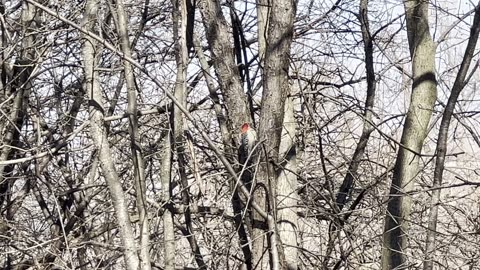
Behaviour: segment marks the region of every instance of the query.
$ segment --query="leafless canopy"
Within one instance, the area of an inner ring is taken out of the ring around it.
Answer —
[[[480,185],[480,133],[479,64],[480,3],[457,1],[289,0],[226,1],[212,0],[78,0],[17,0],[0,2],[0,269],[247,269],[329,269],[480,269],[480,196],[477,190]],[[257,140],[244,156],[240,128],[245,123],[256,130]]]

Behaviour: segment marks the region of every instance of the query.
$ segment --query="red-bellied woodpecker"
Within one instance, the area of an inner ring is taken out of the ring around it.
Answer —
[[[240,139],[239,156],[239,160],[240,164],[245,164],[248,158],[251,154],[256,143],[257,137],[256,131],[247,123],[244,123],[241,128]],[[251,156],[250,159],[252,158]]]

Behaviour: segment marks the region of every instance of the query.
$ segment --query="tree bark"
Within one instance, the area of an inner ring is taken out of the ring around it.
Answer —
[[[296,138],[296,123],[294,115],[294,107],[295,105],[293,97],[287,97],[285,104],[285,111],[282,134],[279,151],[279,159],[280,165],[278,181],[276,188],[277,218],[279,238],[284,246],[284,252],[286,267],[289,270],[298,270],[298,213],[297,203],[300,199],[298,195],[297,166],[297,159],[295,136]]]
[[[408,222],[411,210],[411,198],[406,194],[413,189],[415,179],[418,173],[418,165],[428,126],[431,116],[437,93],[435,71],[435,46],[429,31],[428,14],[428,2],[423,0],[405,0],[404,4],[406,12],[407,30],[410,53],[412,61],[412,71],[413,79],[411,100],[404,125],[401,142],[394,169],[385,221],[382,257],[382,269],[407,269],[405,251],[407,247],[408,231]]]
[[[263,143],[258,157],[260,162],[253,197],[255,203],[274,217],[276,216],[276,192],[278,181],[277,171],[274,165],[279,163],[279,149],[284,118],[285,101],[290,91],[288,76],[290,47],[293,35],[293,24],[296,11],[296,2],[291,0],[272,1],[269,14],[263,80],[263,92],[259,128],[259,142]],[[271,259],[273,269],[285,268],[285,264],[282,262],[281,245],[277,240],[277,230],[276,225],[271,225],[255,211],[253,215],[252,250],[253,261],[255,269],[269,269],[269,263]],[[268,225],[270,231],[264,231]],[[268,250],[272,256],[268,259]]]
[[[221,110],[220,106],[215,103],[215,108],[223,137],[225,151],[230,162],[235,161],[234,154],[239,145],[239,136],[237,136],[243,123],[252,123],[251,113],[248,108],[238,68],[235,62],[234,55],[234,51],[230,41],[227,23],[221,9],[220,4],[217,0],[200,0],[199,5],[209,44],[214,67],[225,102],[226,112],[226,117],[220,114]],[[242,199],[236,187],[238,183],[231,183],[232,202],[235,218],[235,223],[239,237],[239,241],[244,257],[246,269],[252,269],[251,252],[245,227],[243,222],[242,205]],[[213,101],[217,103],[218,97],[212,87],[212,83],[207,81]],[[247,199],[243,198],[244,206]],[[229,130],[224,130],[226,125]],[[206,68],[205,62],[202,68]]]
[[[252,216],[251,221],[250,230],[252,242],[252,253],[256,253],[254,257],[252,254],[253,263],[256,269],[268,269],[269,263],[269,259],[267,251],[268,245],[264,230],[265,228],[265,220],[261,220],[264,224],[259,227],[258,221],[258,214],[252,212],[251,215]],[[257,23],[258,45],[259,63],[262,68],[260,72],[262,76],[262,86],[265,82],[264,69],[264,63],[267,44],[267,39],[266,35],[268,27],[268,16],[269,8],[268,1],[264,0],[257,0]],[[259,205],[266,211],[268,211],[265,205],[264,199],[262,197]],[[249,180],[253,183],[253,178]]]
[[[163,136],[164,140],[161,143],[161,148],[159,156],[160,162],[160,175],[162,186],[162,201],[166,204],[165,211],[162,216],[163,220],[164,236],[164,260],[165,270],[175,270],[175,264],[176,251],[175,244],[175,237],[172,201],[171,202],[172,194],[171,176],[172,164],[171,165],[172,157],[171,140],[172,134],[168,129]]]
[[[266,37],[268,23],[269,1],[267,0],[257,0],[257,25],[258,29],[257,31],[258,35],[258,39],[259,61],[261,66],[263,67],[265,54],[266,52],[266,45],[267,35]]]
[[[136,245],[129,217],[127,203],[124,194],[122,186],[120,182],[112,159],[112,155],[108,141],[106,130],[104,126],[104,112],[103,99],[98,79],[98,75],[95,70],[96,66],[96,54],[95,52],[97,41],[88,35],[84,35],[85,41],[83,47],[84,66],[85,70],[86,89],[89,103],[90,124],[91,138],[98,152],[99,159],[103,174],[108,186],[113,205],[116,215],[124,252],[125,267],[129,270],[137,270],[140,262],[137,254]],[[86,4],[83,27],[93,32],[97,15],[97,1],[93,0],[88,0]]]
[[[203,50],[197,37],[195,35],[194,40],[195,46],[198,58],[210,93],[210,97],[214,104],[213,106],[216,114],[222,139],[224,145],[230,144],[232,137],[229,132],[226,123],[226,118],[222,111],[222,107],[219,100],[212,78],[209,72],[209,67],[205,56]],[[248,270],[252,270],[251,257],[251,250],[247,233],[243,219],[243,208],[241,199],[237,188],[231,184],[230,187],[233,194],[232,197],[232,204],[234,215],[235,226],[239,237],[239,242],[244,256],[245,268]]]
[[[216,0],[199,0],[199,6],[205,28],[208,42],[210,46],[214,68],[224,97],[227,112],[227,116],[229,120],[229,129],[232,134],[238,134],[243,123],[251,123],[252,121],[247,104],[246,97],[244,93],[238,69],[235,63],[233,50],[228,32],[228,27],[219,2]],[[238,140],[238,136],[231,136],[235,142],[235,146],[239,145]]]
[[[440,126],[436,149],[436,158],[432,190],[431,207],[429,217],[425,251],[424,270],[433,270],[436,239],[437,232],[436,231],[437,226],[438,210],[440,202],[441,187],[443,178],[443,174],[447,149],[448,132],[451,120],[459,95],[467,83],[469,78],[466,79],[467,73],[471,63],[480,32],[480,2],[476,5],[473,23],[470,31],[470,35],[461,65],[451,91],[451,93],[443,114]],[[476,70],[476,66],[472,73]]]
[[[137,90],[132,66],[127,60],[123,59],[125,82],[126,80],[128,102],[127,113],[129,122],[130,144],[132,156],[136,195],[136,204],[139,216],[140,238],[140,269],[151,270],[150,254],[149,253],[150,248],[149,239],[150,236],[146,200],[145,163],[144,164],[143,152],[140,140],[140,136],[138,128],[137,103]],[[124,55],[131,58],[132,54],[130,44],[128,33],[128,23],[126,11],[122,0],[116,0],[116,13],[118,21],[117,30],[120,38],[121,48]]]

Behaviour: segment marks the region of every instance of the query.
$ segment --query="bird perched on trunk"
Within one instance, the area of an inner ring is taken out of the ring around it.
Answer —
[[[256,132],[248,123],[244,123],[241,128],[240,139],[240,143],[238,155],[240,164],[244,165],[247,161],[247,159],[249,159],[248,163],[250,163],[252,158],[252,152],[257,140],[257,136]],[[250,160],[249,158],[250,155]]]

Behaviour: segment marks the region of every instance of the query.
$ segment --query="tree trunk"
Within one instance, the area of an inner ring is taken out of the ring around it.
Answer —
[[[264,229],[266,228],[265,223],[260,228],[256,222],[255,222],[258,217],[258,213],[251,212],[252,216],[251,221],[250,230],[252,242],[252,251],[256,256],[252,258],[255,268],[263,269],[267,269],[269,259],[266,251],[268,247],[267,240]],[[267,42],[267,38],[266,36],[268,25],[268,16],[269,8],[268,1],[264,0],[257,0],[257,27],[258,43],[259,65],[263,68],[259,69],[262,77],[262,86],[265,80],[264,71],[264,65]],[[264,210],[268,212],[265,206],[264,198],[261,198],[260,205]],[[251,182],[255,183],[251,178]],[[266,222],[263,219],[262,222]]]
[[[227,145],[231,143],[231,137],[226,124],[226,118],[223,112],[212,78],[209,72],[209,66],[199,41],[195,35],[194,42],[198,58],[209,90],[210,96],[214,104],[214,108],[222,138],[223,144]],[[245,268],[248,270],[252,270],[251,259],[251,250],[247,233],[243,219],[243,207],[239,192],[235,184],[231,184],[230,187],[233,194],[232,199],[232,205],[234,213],[234,218],[236,230],[239,236],[239,242],[244,256]],[[247,200],[243,200],[244,203]]]
[[[165,211],[163,214],[164,242],[164,258],[165,270],[175,270],[175,264],[176,251],[175,244],[175,237],[173,213],[173,208],[171,204],[172,192],[171,177],[172,163],[171,165],[172,158],[171,139],[172,135],[168,128],[163,136],[164,140],[160,143],[161,147],[159,156],[160,164],[160,175],[162,186],[162,201],[166,204]]]
[[[268,24],[269,1],[267,0],[257,0],[257,29],[258,39],[259,61],[261,66],[263,67],[266,50],[266,44],[267,36],[266,36]]]
[[[227,23],[221,10],[220,3],[215,0],[200,0],[199,6],[205,28],[215,70],[225,102],[226,112],[226,117],[222,114],[217,95],[213,89],[213,85],[209,80],[209,75],[205,75],[212,99],[215,103],[214,107],[217,115],[224,143],[224,150],[230,163],[235,163],[234,153],[239,145],[239,136],[237,136],[243,123],[252,123],[251,114],[248,108],[238,68],[235,62],[233,49],[230,40]],[[239,241],[244,256],[245,266],[248,270],[252,268],[251,255],[251,251],[243,219],[242,207],[248,199],[240,195],[237,188],[237,183],[230,183],[231,191],[233,193],[232,200],[232,205],[235,217],[235,224],[239,237]],[[205,73],[206,70],[206,61],[202,60],[203,52],[198,53]],[[224,128],[228,125],[228,130]]]
[[[373,61],[373,42],[369,27],[368,12],[368,0],[360,0],[360,14],[359,18],[361,27],[364,46],[367,83],[367,93],[365,103],[365,107],[363,115],[363,130],[351,160],[345,176],[336,198],[336,204],[339,210],[341,211],[347,202],[347,198],[354,186],[354,182],[357,177],[358,170],[371,134],[374,130],[373,122],[373,109],[376,92],[376,83],[374,66]]]
[[[85,40],[83,47],[86,87],[89,102],[90,124],[91,138],[98,151],[99,161],[112,198],[112,202],[116,215],[124,252],[124,257],[126,269],[131,270],[137,270],[140,262],[137,254],[136,245],[129,217],[127,203],[124,194],[123,189],[118,177],[113,161],[104,123],[104,115],[103,100],[98,78],[98,74],[95,70],[96,66],[96,56],[95,52],[97,41],[87,35],[83,35]],[[94,31],[95,21],[97,14],[97,1],[93,0],[89,0],[86,5],[83,26],[90,31]]]
[[[16,156],[18,149],[22,148],[19,143],[20,130],[24,124],[25,114],[31,87],[30,76],[36,65],[37,51],[37,47],[43,44],[35,44],[36,33],[39,19],[35,7],[23,1],[20,26],[21,24],[23,34],[21,47],[19,48],[20,56],[16,61],[13,68],[8,64],[10,59],[6,59],[8,50],[4,49],[2,53],[2,77],[2,95],[0,102],[8,114],[8,120],[4,120],[0,121],[0,144],[8,147],[1,147],[0,156],[0,161],[6,161]],[[6,165],[2,164],[0,167],[0,211],[4,201],[11,212],[11,206],[9,201],[12,193],[11,189],[15,182],[15,178],[11,178],[15,165]],[[6,33],[9,31],[8,27],[2,23],[2,41],[4,41]],[[8,46],[8,42],[4,42],[4,46]],[[5,115],[4,111],[1,116]],[[3,9],[2,16],[5,11]]]
[[[298,195],[298,191],[296,151],[296,123],[294,115],[294,101],[293,97],[287,97],[285,104],[285,111],[282,134],[279,151],[279,162],[281,167],[279,170],[278,182],[276,188],[277,215],[278,223],[278,231],[281,242],[284,246],[284,254],[286,262],[286,269],[291,270],[298,270],[298,264],[298,213],[297,203],[300,199]]]
[[[438,212],[443,174],[447,149],[448,132],[451,120],[459,95],[469,80],[466,80],[467,73],[472,60],[476,45],[478,40],[480,29],[480,2],[476,5],[474,20],[471,28],[469,40],[465,51],[463,59],[446,106],[444,111],[439,130],[436,151],[436,158],[432,191],[431,207],[429,217],[425,252],[424,270],[433,270],[436,239],[437,232],[436,232]],[[475,68],[472,73],[477,69]]]
[[[145,167],[143,154],[138,127],[137,104],[137,90],[132,66],[127,60],[123,59],[125,82],[126,80],[128,102],[127,111],[129,123],[130,143],[132,154],[136,196],[136,204],[139,215],[140,239],[140,269],[147,270],[151,269],[150,255],[149,252],[150,248],[149,239],[150,235],[149,230],[149,225],[146,206],[146,196]],[[128,32],[128,23],[126,11],[122,0],[116,0],[116,10],[118,21],[117,29],[120,39],[122,52],[128,57],[132,57]]]
[[[288,97],[285,102],[285,113],[283,123],[283,127],[279,151],[279,161],[281,165],[278,177],[278,182],[276,188],[276,200],[278,209],[277,213],[278,223],[278,232],[281,243],[285,246],[283,250],[287,269],[291,270],[298,269],[298,243],[297,236],[298,218],[296,205],[299,199],[297,191],[298,184],[296,173],[297,168],[296,161],[296,145],[295,141],[296,125],[294,115],[294,101],[292,97]],[[257,0],[257,17],[259,57],[260,66],[264,67],[264,57],[266,52],[267,40],[266,33],[268,32],[267,28],[269,7],[268,1],[262,0]]]
[[[186,167],[187,163],[186,158],[186,143],[184,135],[184,117],[182,111],[177,107],[173,107],[173,130],[174,148],[177,154],[177,161],[182,189],[181,195],[183,204],[185,208],[184,215],[187,235],[186,236],[193,253],[199,269],[206,269],[206,265],[197,242],[193,228],[192,215],[190,208],[190,198]],[[176,59],[177,67],[175,89],[174,95],[177,100],[182,106],[186,107],[186,81],[188,62],[188,54],[186,32],[187,34],[187,7],[186,0],[172,0],[173,8],[173,16],[174,22],[173,27],[176,52]]]
[[[251,123],[252,120],[249,112],[238,69],[235,63],[233,48],[231,44],[226,21],[221,9],[220,4],[217,0],[199,0],[199,6],[203,20],[209,45],[211,50],[213,63],[220,86],[220,88],[224,96],[227,112],[227,116],[230,121],[230,125],[229,129],[232,134],[238,134],[243,123]],[[237,147],[239,145],[237,136],[232,136],[232,139],[235,140]]]
[[[23,35],[21,46],[18,47],[19,55],[13,67],[9,64],[11,60],[7,58],[12,57],[9,52],[11,46],[15,46],[15,44],[9,44],[8,33],[10,31],[4,21],[1,24],[2,43],[0,45],[2,51],[0,60],[1,64],[0,106],[2,110],[2,119],[0,122],[0,142],[2,146],[0,152],[0,162],[15,158],[23,147],[20,141],[20,132],[25,123],[25,117],[27,110],[28,99],[30,95],[32,85],[30,77],[34,68],[37,64],[36,62],[38,47],[43,45],[36,40],[40,19],[41,12],[31,5],[22,1],[21,19],[19,23]],[[26,196],[30,193],[31,187],[29,178],[26,178],[26,182],[23,186],[21,194],[18,194],[13,200],[14,187],[17,177],[13,177],[16,169],[18,171],[22,170],[21,166],[13,164],[9,165],[2,164],[0,167],[0,213],[5,216],[5,221],[11,221],[15,219],[15,214],[21,207]],[[4,265],[5,268],[10,268],[11,258],[8,253],[15,250],[13,246],[6,244],[7,248],[2,250],[6,255]],[[6,229],[2,234],[5,240],[14,236],[11,230]],[[3,20],[5,13],[4,3],[2,3],[0,12]],[[4,221],[2,217],[0,215],[0,221]],[[5,208],[2,207],[5,202]],[[4,115],[7,119],[3,119]]]
[[[418,165],[428,126],[437,94],[435,72],[435,46],[429,31],[428,14],[428,2],[421,0],[404,0],[405,5],[408,37],[412,66],[413,81],[411,99],[405,122],[400,145],[394,169],[387,210],[384,230],[382,260],[382,270],[406,269],[406,255],[408,228],[408,222],[411,210],[411,198],[406,194],[413,189],[415,179],[418,173]]]
[[[259,142],[263,143],[258,157],[260,162],[257,174],[256,184],[254,190],[253,200],[263,209],[270,212],[272,216],[276,216],[276,193],[278,181],[276,169],[274,165],[279,163],[279,149],[284,118],[285,101],[290,91],[288,76],[290,47],[293,35],[293,25],[296,9],[296,2],[289,0],[272,1],[269,16],[265,56],[262,104],[259,127]],[[265,228],[272,226],[255,211],[253,215],[252,251],[254,267],[258,269],[269,269],[269,260],[273,269],[279,269],[281,262],[285,268],[278,250],[282,248],[280,243],[276,241],[277,234],[275,225],[266,233]],[[272,254],[268,260],[268,250]]]

